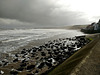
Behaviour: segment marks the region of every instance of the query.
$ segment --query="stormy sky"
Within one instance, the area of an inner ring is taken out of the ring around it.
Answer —
[[[100,1],[98,0],[0,0],[0,26],[31,26],[35,27],[36,26],[40,27],[44,26],[42,27],[49,26],[63,26],[72,25],[87,24],[93,22],[98,21],[98,20],[100,17],[100,9],[99,11],[100,3],[99,5]]]

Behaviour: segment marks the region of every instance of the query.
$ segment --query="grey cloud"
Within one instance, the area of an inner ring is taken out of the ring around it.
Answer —
[[[68,10],[64,11],[61,11],[59,7],[60,6],[58,6],[52,1],[57,1],[55,0],[0,0],[0,18],[2,18],[15,19],[23,22],[27,22],[34,23],[38,25],[44,25],[42,26],[51,25],[69,25],[74,24],[85,23],[83,22],[88,23],[88,21],[81,17],[82,13],[78,12],[73,12]]]
[[[0,18],[0,29],[3,28],[3,29],[6,28],[4,29],[8,28],[12,29],[13,28],[25,28],[23,29],[28,28],[33,28],[37,26],[38,25],[34,23],[22,22],[15,19],[12,19]]]

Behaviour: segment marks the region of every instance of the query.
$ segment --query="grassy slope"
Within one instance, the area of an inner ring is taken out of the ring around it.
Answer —
[[[87,56],[93,47],[97,42],[99,40],[96,39],[92,41],[87,45],[81,49],[73,55],[68,59],[62,63],[62,64],[57,67],[52,71],[47,75],[69,75],[71,72],[75,67],[76,66]]]
[[[76,30],[79,29],[79,30],[86,27],[88,25],[75,25],[71,26],[63,27],[65,29],[72,29]]]

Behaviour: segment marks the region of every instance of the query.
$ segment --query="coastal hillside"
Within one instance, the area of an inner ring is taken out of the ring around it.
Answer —
[[[85,33],[91,34],[96,33],[100,33],[100,20],[96,23],[94,22],[84,28],[81,28],[81,31]]]
[[[86,27],[88,25],[75,25],[71,26],[68,26],[63,28],[70,29],[78,30],[77,29],[79,30]]]

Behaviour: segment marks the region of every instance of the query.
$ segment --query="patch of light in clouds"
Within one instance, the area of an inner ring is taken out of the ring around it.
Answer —
[[[62,9],[63,9],[63,11],[67,10],[66,11],[70,10],[68,11],[78,12],[76,11],[84,13],[84,17],[88,18],[90,20],[94,20],[94,16],[100,16],[100,10],[98,9],[100,6],[100,0],[59,0],[55,3]]]

